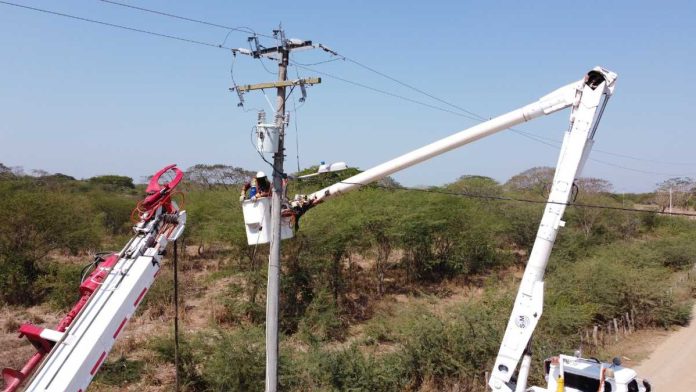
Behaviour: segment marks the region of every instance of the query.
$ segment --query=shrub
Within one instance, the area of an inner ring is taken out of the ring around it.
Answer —
[[[261,327],[242,327],[230,332],[220,331],[209,337],[205,343],[208,350],[202,354],[202,377],[209,390],[222,391],[238,391],[251,392],[264,390],[265,364],[264,331]]]
[[[663,266],[673,269],[681,269],[690,268],[696,264],[696,243],[694,243],[692,239],[682,236],[673,239],[669,239],[660,241],[655,244],[655,248],[660,255],[660,260]]]
[[[39,271],[38,262],[45,258],[49,252],[62,249],[75,253],[81,250],[95,247],[99,241],[99,230],[91,218],[92,213],[86,200],[81,197],[35,190],[34,192],[18,191],[4,195],[3,207],[0,211],[0,271],[4,279],[0,280],[0,301],[12,304],[33,304],[39,299],[32,293]]]
[[[99,176],[96,176],[89,179],[88,182],[92,184],[103,186],[108,189],[118,189],[123,188],[134,189],[135,187],[132,178],[126,176],[114,175],[103,175]]]
[[[144,362],[139,360],[129,360],[123,356],[122,356],[114,361],[106,361],[101,367],[94,381],[101,384],[120,387],[138,381],[142,376],[144,368]]]
[[[310,342],[323,342],[333,340],[343,340],[345,336],[347,327],[346,322],[342,319],[337,305],[332,295],[326,289],[322,289],[313,299],[304,314],[299,326],[300,333]]]
[[[102,219],[102,224],[110,234],[124,234],[131,233],[131,228],[130,215],[137,202],[135,199],[127,196],[110,193],[108,194],[99,192],[91,195],[90,200],[95,209],[100,215]]]
[[[620,259],[607,259],[600,257],[594,257],[557,269],[548,281],[549,293],[546,302],[565,301],[576,306],[584,306],[593,312],[593,321],[604,322],[633,310],[638,317],[638,322],[644,325],[667,326],[672,324],[678,319],[679,307],[667,290],[670,285],[668,271],[661,267],[636,267]]]
[[[42,271],[35,285],[35,290],[37,297],[49,302],[52,307],[61,311],[70,309],[80,297],[79,290],[82,269],[83,267],[79,265],[54,263],[48,263]]]
[[[200,349],[202,344],[199,337],[189,334],[181,334],[179,341],[179,371],[181,383],[185,390],[200,391],[207,390],[207,386],[199,370],[197,364],[201,361],[196,355],[208,353],[200,353]],[[175,364],[175,342],[172,334],[154,338],[149,344],[149,348],[155,352],[160,360],[173,364]]]

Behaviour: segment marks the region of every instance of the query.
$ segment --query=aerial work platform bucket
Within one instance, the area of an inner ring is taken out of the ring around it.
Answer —
[[[244,200],[242,203],[243,214],[245,223],[247,237],[249,245],[265,244],[270,242],[271,232],[271,197],[264,197],[253,200]],[[291,238],[294,236],[292,217],[283,216],[281,219],[281,240]]]

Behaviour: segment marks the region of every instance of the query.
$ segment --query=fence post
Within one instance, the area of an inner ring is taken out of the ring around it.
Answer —
[[[598,326],[596,325],[594,325],[593,330],[593,342],[595,347],[597,347],[599,346],[598,341]]]

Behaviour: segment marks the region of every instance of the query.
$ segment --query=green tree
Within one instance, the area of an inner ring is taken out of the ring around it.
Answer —
[[[102,175],[100,176],[96,176],[89,179],[88,180],[89,183],[102,186],[109,189],[119,189],[123,188],[134,189],[135,187],[134,183],[132,178],[126,176],[114,175]]]
[[[18,191],[3,195],[3,207],[0,211],[0,276],[4,276],[0,283],[0,301],[12,304],[32,304],[40,299],[34,297],[33,286],[39,274],[38,262],[42,260],[52,251],[62,249],[75,253],[82,249],[94,247],[99,243],[99,230],[93,219],[93,212],[84,198],[73,195],[69,196],[59,193]]]

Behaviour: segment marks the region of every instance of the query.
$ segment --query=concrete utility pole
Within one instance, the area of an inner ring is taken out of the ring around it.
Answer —
[[[267,291],[266,326],[266,383],[265,388],[266,392],[277,392],[279,345],[278,328],[281,249],[281,228],[280,224],[281,216],[281,205],[283,193],[283,178],[285,119],[286,86],[277,86],[277,104],[276,121],[279,131],[278,151],[274,154],[273,183],[271,210],[271,234],[269,258]],[[289,51],[285,46],[284,32],[280,31],[283,47],[278,49],[282,57],[279,63],[278,82],[284,82],[287,78],[287,68],[289,60]]]
[[[267,48],[258,48],[251,54],[256,58],[272,54],[280,55],[277,82],[255,84],[235,87],[239,93],[268,88],[277,88],[277,108],[275,122],[279,132],[278,149],[274,152],[273,169],[273,185],[271,205],[271,233],[268,272],[266,316],[266,371],[265,392],[277,392],[278,378],[279,337],[278,332],[279,304],[280,269],[281,255],[281,211],[284,192],[283,183],[285,175],[283,170],[284,158],[284,150],[286,94],[286,88],[292,86],[300,86],[303,90],[305,85],[317,84],[321,82],[321,78],[310,78],[287,81],[287,71],[290,53],[293,49],[312,46],[312,41],[287,40],[283,30],[274,30],[274,35],[279,39],[279,46]]]

